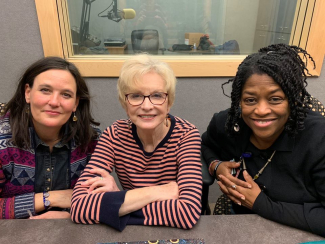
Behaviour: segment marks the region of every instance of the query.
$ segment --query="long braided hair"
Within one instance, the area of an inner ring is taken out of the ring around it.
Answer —
[[[231,103],[231,107],[228,113],[226,124],[226,131],[231,135],[237,134],[234,130],[234,126],[238,124],[241,112],[240,109],[240,103],[242,90],[245,83],[250,76],[254,74],[262,75],[265,74],[273,78],[273,79],[282,89],[288,100],[290,108],[290,115],[284,129],[292,136],[296,134],[300,130],[304,130],[304,120],[307,113],[305,108],[308,108],[310,97],[309,93],[306,90],[307,83],[306,78],[310,74],[307,68],[307,60],[310,59],[312,61],[315,69],[315,63],[313,59],[306,51],[299,47],[295,46],[291,46],[284,44],[275,44],[262,48],[256,53],[247,56],[239,66],[235,77],[222,84],[223,93],[225,88],[223,86],[232,82]],[[301,54],[306,61],[306,64],[299,55]],[[224,95],[229,96],[224,93]]]

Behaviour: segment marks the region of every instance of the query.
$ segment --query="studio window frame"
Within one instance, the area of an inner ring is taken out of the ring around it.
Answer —
[[[120,69],[123,63],[128,57],[123,55],[91,56],[75,56],[71,55],[72,51],[71,39],[67,11],[67,4],[66,0],[35,0],[35,4],[37,12],[41,37],[43,46],[44,56],[59,56],[75,64],[80,70],[83,76],[88,77],[118,77]],[[309,69],[311,74],[315,76],[319,76],[321,71],[325,50],[325,12],[325,1],[319,0],[298,0],[296,14],[301,16],[295,21],[290,40],[290,44],[299,46],[307,50],[315,60],[317,69],[313,70],[309,61]],[[247,55],[208,55],[176,57],[157,55],[156,57],[168,63],[174,71],[177,77],[230,77],[235,75],[238,66]]]

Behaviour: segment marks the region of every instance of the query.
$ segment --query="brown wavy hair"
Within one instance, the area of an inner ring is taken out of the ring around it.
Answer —
[[[80,145],[83,150],[86,150],[88,145],[92,139],[98,137],[98,133],[94,128],[94,126],[99,126],[100,123],[94,121],[90,111],[90,97],[88,88],[77,67],[73,64],[59,57],[47,57],[39,60],[29,66],[20,79],[18,86],[14,95],[7,104],[4,111],[4,115],[9,112],[9,121],[12,132],[12,142],[17,146],[21,148],[31,148],[29,128],[32,124],[31,113],[26,113],[26,109],[29,109],[25,99],[25,87],[27,83],[32,89],[35,77],[44,72],[52,69],[65,70],[69,71],[76,81],[77,91],[77,98],[79,98],[79,103],[75,113],[78,118],[76,122],[72,121],[73,114],[61,129],[61,135],[64,143],[70,141],[73,137],[77,145]],[[68,133],[64,133],[64,129],[67,124],[68,128]]]

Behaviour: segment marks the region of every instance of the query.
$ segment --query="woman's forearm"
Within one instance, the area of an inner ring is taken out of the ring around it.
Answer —
[[[123,216],[130,213],[140,209],[149,204],[153,202],[166,200],[171,199],[178,199],[179,195],[177,182],[169,182],[171,183],[160,185],[134,189],[130,190],[126,193],[124,201],[119,210],[119,216]]]

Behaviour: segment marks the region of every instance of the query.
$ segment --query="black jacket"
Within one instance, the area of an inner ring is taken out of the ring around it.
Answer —
[[[325,118],[317,113],[310,111],[305,121],[305,128],[292,138],[284,131],[274,143],[271,147],[265,150],[258,150],[249,140],[251,133],[250,128],[241,120],[239,124],[240,128],[238,135],[231,137],[226,134],[225,129],[225,125],[228,109],[214,115],[202,140],[202,155],[209,164],[213,160],[218,159],[226,161],[233,159],[237,161],[244,152],[249,152],[253,155],[245,160],[248,173],[253,177],[264,165],[274,150],[277,150],[271,162],[264,170],[262,175],[255,182],[266,187],[266,190],[259,194],[253,206],[252,212],[246,208],[233,204],[236,213],[254,213],[271,220],[287,225],[312,232],[325,237]],[[238,176],[243,179],[242,174]]]

